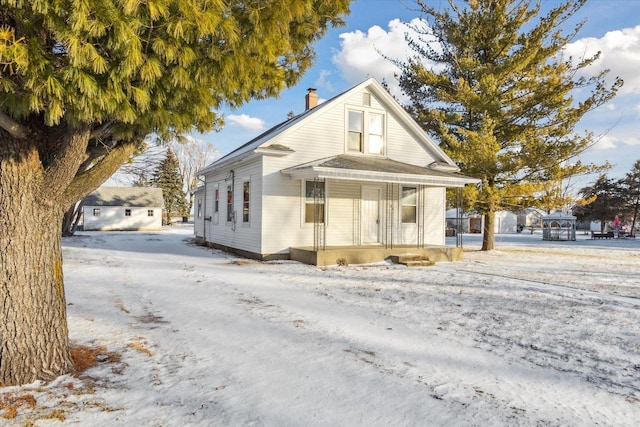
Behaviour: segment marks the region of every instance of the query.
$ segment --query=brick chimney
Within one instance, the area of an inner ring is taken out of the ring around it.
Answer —
[[[306,110],[312,109],[318,105],[318,96],[316,93],[316,88],[308,88],[308,92],[306,96],[305,97],[305,104]]]

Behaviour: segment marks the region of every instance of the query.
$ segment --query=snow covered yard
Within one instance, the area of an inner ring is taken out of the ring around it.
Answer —
[[[540,235],[497,235],[496,252],[480,253],[479,236],[465,236],[465,261],[414,269],[388,264],[321,268],[290,262],[257,263],[191,244],[191,228],[176,228],[156,233],[82,233],[63,242],[70,335],[75,344],[106,348],[98,363],[79,378],[64,376],[52,384],[0,389],[0,400],[32,395],[36,406],[20,405],[14,419],[0,418],[0,425],[55,425],[224,426],[228,425],[287,426],[412,426],[473,425],[544,426],[637,425],[640,418],[640,240],[593,241],[581,236],[577,242],[542,242]]]

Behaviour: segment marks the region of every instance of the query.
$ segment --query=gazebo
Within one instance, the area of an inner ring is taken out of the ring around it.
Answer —
[[[572,215],[558,211],[550,214],[542,218],[543,228],[543,240],[572,241],[576,241],[576,217]]]

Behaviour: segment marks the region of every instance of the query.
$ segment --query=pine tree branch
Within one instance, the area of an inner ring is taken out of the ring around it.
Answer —
[[[4,129],[8,133],[14,138],[21,139],[27,139],[27,129],[14,120],[9,116],[3,112],[0,111],[0,128]]]

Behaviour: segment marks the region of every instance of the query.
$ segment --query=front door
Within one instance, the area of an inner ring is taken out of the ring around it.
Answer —
[[[380,214],[380,204],[381,188],[364,186],[362,189],[362,205],[361,214],[362,236],[362,244],[373,244],[380,243],[380,225],[381,221]]]

